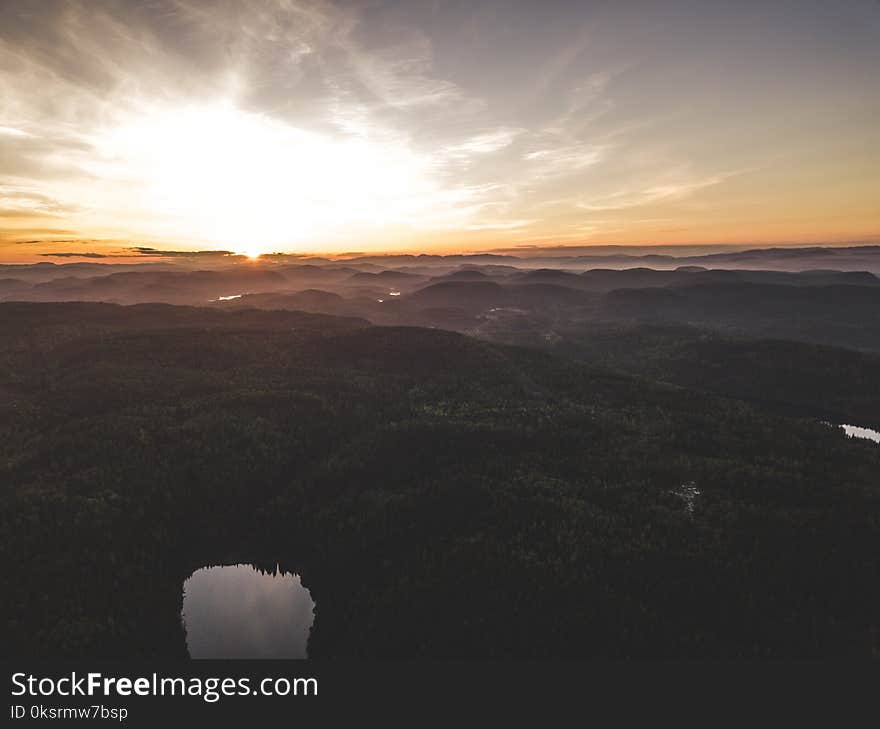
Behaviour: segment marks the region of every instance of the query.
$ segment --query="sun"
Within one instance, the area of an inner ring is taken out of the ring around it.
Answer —
[[[266,252],[254,246],[247,246],[245,247],[238,247],[233,252],[239,255],[242,255],[251,260],[257,260]]]
[[[336,235],[355,236],[368,227],[405,224],[424,218],[437,206],[429,160],[411,151],[404,140],[366,134],[317,132],[297,127],[278,119],[236,108],[231,102],[210,105],[160,108],[136,116],[101,140],[105,158],[121,171],[134,193],[143,218],[160,234],[217,244],[255,259],[267,250],[295,250],[304,241]],[[247,241],[260,241],[259,248]]]

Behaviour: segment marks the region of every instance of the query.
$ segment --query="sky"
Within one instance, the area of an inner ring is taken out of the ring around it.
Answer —
[[[228,250],[251,255],[268,252],[471,251],[539,245],[844,243],[880,240],[880,0],[589,2],[472,0],[466,1],[156,0],[0,1],[0,261],[69,260],[77,254],[139,256],[139,249]]]

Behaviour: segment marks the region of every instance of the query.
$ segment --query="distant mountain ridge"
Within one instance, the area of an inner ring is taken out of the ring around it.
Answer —
[[[451,270],[461,266],[510,266],[528,269],[565,266],[585,270],[598,267],[630,268],[642,265],[654,268],[669,269],[692,265],[709,267],[756,268],[789,271],[800,271],[816,268],[846,271],[863,270],[880,273],[880,244],[846,246],[763,247],[741,247],[728,251],[712,251],[710,246],[681,246],[679,255],[669,246],[658,246],[656,253],[649,247],[634,247],[630,253],[625,246],[536,248],[514,252],[438,254],[347,254],[333,258],[295,254],[269,254],[256,261],[230,262],[223,259],[212,265],[203,261],[156,262],[153,255],[149,262],[119,264],[94,262],[18,264],[0,264],[0,278],[51,279],[62,275],[81,274],[97,275],[102,271],[140,270],[144,266],[167,270],[173,266],[225,268],[254,266],[308,268],[318,271],[350,266],[352,273],[362,272],[377,273],[383,269],[418,268],[414,273],[426,273],[426,269],[447,267]]]

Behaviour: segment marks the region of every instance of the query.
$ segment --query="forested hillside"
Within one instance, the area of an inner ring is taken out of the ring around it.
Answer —
[[[186,654],[180,611],[182,581],[198,566],[232,560],[281,565],[301,573],[317,604],[317,617],[308,648],[311,656],[485,657],[500,656],[725,657],[877,655],[880,448],[810,418],[782,417],[754,405],[619,373],[529,349],[496,345],[441,330],[367,326],[362,321],[288,312],[226,312],[175,307],[119,307],[97,304],[1,304],[3,356],[0,372],[0,543],[3,644],[8,655],[145,656]]]

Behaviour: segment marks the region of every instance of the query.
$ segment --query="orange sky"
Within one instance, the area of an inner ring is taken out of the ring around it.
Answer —
[[[369,9],[347,3],[265,0],[212,7],[190,0],[123,5],[95,0],[88,2],[4,3],[0,19],[0,261],[70,260],[73,253],[132,256],[133,245],[182,250],[221,249],[239,252],[472,251],[527,244],[843,243],[880,241],[880,84],[880,6],[875,2],[801,3],[572,3],[484,2],[475,4],[375,3]]]

